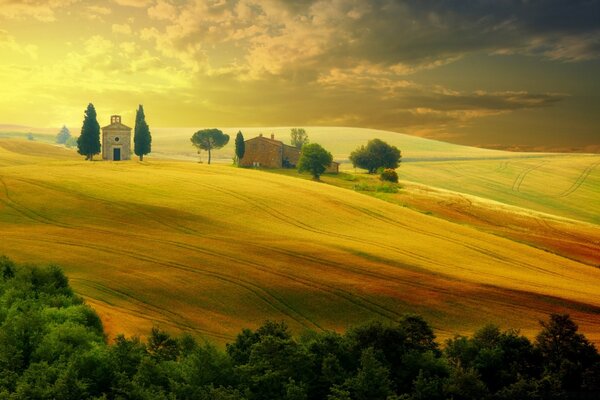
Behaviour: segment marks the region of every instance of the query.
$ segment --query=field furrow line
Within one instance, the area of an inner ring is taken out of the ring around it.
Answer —
[[[544,165],[547,161],[543,161],[531,167],[527,168],[520,173],[517,177],[513,183],[512,187],[512,191],[520,192],[520,188],[526,176],[531,172],[539,168]]]
[[[378,221],[378,222],[402,228],[415,233],[444,240],[479,253],[486,256],[503,262],[508,265],[512,265],[539,272],[545,274],[560,277],[562,276],[557,273],[543,269],[532,264],[526,263],[507,257],[501,255],[497,252],[493,252],[480,247],[468,244],[464,241],[425,230],[412,227],[396,220],[392,220],[380,215],[373,211],[357,207],[352,207],[356,210]],[[481,274],[486,275],[482,271]]]
[[[74,192],[56,185],[49,184],[26,178],[16,178],[14,179],[28,184],[49,190],[53,190],[57,192],[66,194],[70,196],[84,198],[110,206],[110,207],[124,210],[131,214],[134,214],[155,222],[166,227],[185,234],[198,233],[198,231],[192,229],[178,224],[167,222],[162,219],[158,219],[155,215],[143,211],[138,207],[131,206],[125,203],[117,202],[113,202],[81,192]]]
[[[179,321],[172,319],[161,319],[147,313],[140,312],[139,310],[109,303],[112,307],[119,308],[129,311],[132,314],[141,314],[152,320],[160,321],[177,326],[183,330],[192,330],[210,336],[216,337],[222,339],[234,339],[234,337],[229,335],[196,327],[187,321],[183,316],[168,309],[147,302],[139,298],[119,290],[103,285],[98,282],[82,278],[69,278],[73,281],[110,295],[117,295],[127,299],[131,302],[137,304],[143,308],[156,312],[159,315],[170,315],[177,318]]]
[[[45,216],[30,208],[26,207],[19,203],[13,200],[10,196],[8,186],[5,181],[1,176],[0,181],[4,189],[6,200],[2,201],[8,206],[21,214],[31,220],[44,224],[63,227],[67,227],[68,225]]]
[[[587,178],[600,163],[600,161],[595,163],[594,163],[589,166],[581,173],[577,179],[572,185],[572,186],[562,193],[555,197],[560,198],[567,197],[577,190],[584,183]]]
[[[331,287],[328,291],[320,287],[320,290],[342,297],[356,305],[360,305],[369,311],[378,314],[380,314],[386,318],[394,318],[389,315],[391,314],[398,318],[399,314],[391,310],[384,308],[377,304],[362,298],[356,299],[357,295],[342,290],[340,294],[340,289]],[[196,246],[192,246],[168,240],[159,240],[153,237],[152,241],[164,243],[195,251],[199,251],[217,258],[224,258],[224,254],[209,251]],[[260,269],[264,272],[282,276],[282,274],[263,267],[255,263],[245,262],[247,266]],[[305,280],[301,281],[290,275],[285,275],[285,279],[291,279],[310,287],[316,288],[314,284]],[[52,186],[48,187],[45,185],[37,185],[40,187],[72,195],[72,193],[65,190],[60,190]],[[84,195],[87,197],[96,201],[100,201],[108,204],[114,207],[114,204],[105,200],[96,198],[92,196]],[[66,227],[74,229],[85,229],[85,226],[76,226],[70,225],[68,226],[63,224],[62,227]],[[112,231],[96,227],[95,232],[104,232],[112,235]],[[313,321],[303,315],[303,317],[310,321],[314,325],[320,329],[323,328],[315,321]],[[239,263],[241,260],[228,257],[232,262]],[[148,238],[133,234],[129,234],[147,240]],[[25,183],[36,184],[27,180]],[[376,307],[380,309],[379,311],[371,307]],[[361,304],[361,301],[370,305]],[[183,232],[188,234],[189,232]]]
[[[271,293],[266,289],[246,280],[198,268],[191,267],[183,264],[151,257],[146,254],[140,254],[129,249],[123,255],[138,260],[188,272],[209,277],[226,282],[245,289],[279,312],[287,316],[306,328],[311,329],[311,325],[319,329],[318,325],[304,316],[284,301]],[[21,240],[59,244],[67,246],[86,248],[110,254],[114,254],[114,249],[97,245],[69,242],[60,237],[55,240],[50,240],[43,238],[30,239],[28,238],[19,238]]]

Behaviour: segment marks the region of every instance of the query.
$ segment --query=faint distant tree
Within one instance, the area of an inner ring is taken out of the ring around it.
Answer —
[[[333,160],[331,153],[330,153],[317,143],[303,145],[298,165],[298,171],[302,172],[306,171],[310,172],[315,180],[318,180],[322,174],[331,164]]]
[[[55,141],[58,144],[66,144],[67,140],[72,137],[69,130],[64,124],[60,131],[57,135]]]
[[[365,168],[371,174],[376,172],[380,168],[390,168],[394,169],[398,167],[401,156],[400,150],[379,139],[373,139],[368,142],[366,146],[361,146],[351,153],[349,157],[355,167]]]
[[[136,119],[134,131],[134,153],[138,156],[140,161],[143,161],[143,156],[151,152],[151,144],[152,140],[151,135],[148,124],[146,123],[144,111],[142,105],[139,105],[136,115]]]
[[[241,131],[238,131],[235,141],[235,149],[236,161],[239,166],[239,164],[240,160],[244,157],[245,151],[245,143],[243,135]]]
[[[226,145],[229,141],[229,135],[223,133],[221,130],[213,128],[214,129],[208,129],[200,130],[194,133],[191,139],[193,145],[200,150],[204,150],[208,151],[208,164],[212,163],[211,162],[211,150],[221,148]]]
[[[65,146],[69,148],[72,148],[77,146],[77,138],[75,138],[71,136],[72,137],[69,137],[65,143]]]
[[[89,103],[86,110],[81,133],[78,139],[77,138],[78,153],[86,156],[86,160],[92,161],[94,155],[100,153],[101,146],[100,141],[100,127],[97,121],[97,116],[96,111],[92,103]]]
[[[309,143],[309,140],[306,132],[305,129],[301,128],[292,128],[290,133],[292,146],[296,147],[297,149],[301,149],[304,145]]]
[[[31,141],[35,140],[34,136],[31,132],[27,134],[27,139]]]

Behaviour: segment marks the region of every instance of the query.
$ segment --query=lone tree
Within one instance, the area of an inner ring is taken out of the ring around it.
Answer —
[[[291,144],[298,149],[302,149],[304,145],[309,143],[309,140],[306,132],[305,129],[301,128],[292,128],[290,133],[291,139]]]
[[[71,135],[69,130],[64,124],[60,131],[57,135],[55,141],[58,144],[66,144],[67,140],[71,139]]]
[[[221,148],[226,145],[229,141],[229,135],[223,133],[221,130],[212,128],[214,129],[208,129],[200,130],[193,134],[191,141],[194,146],[200,150],[208,150],[208,164],[212,163],[211,162],[211,150]]]
[[[240,161],[243,157],[245,153],[245,143],[243,135],[241,131],[238,131],[238,132],[235,139],[235,149],[236,161],[238,165]]]
[[[91,102],[87,107],[80,136],[77,138],[78,153],[86,156],[86,160],[92,161],[94,155],[100,153],[101,146],[100,141],[100,127],[97,121],[97,117],[96,110]]]
[[[394,169],[398,167],[400,162],[401,154],[400,150],[395,147],[388,144],[379,139],[373,139],[368,142],[366,146],[361,146],[351,153],[349,158],[352,162],[354,167],[358,167],[366,169],[371,174],[376,172],[380,168],[390,168]]]
[[[137,156],[139,156],[139,160],[143,162],[143,156],[151,152],[151,144],[152,140],[151,135],[148,124],[146,123],[144,111],[142,105],[139,105],[136,115],[136,119],[134,131],[134,151]]]
[[[300,158],[298,164],[298,171],[302,172],[306,171],[310,172],[315,180],[318,180],[322,174],[331,164],[333,160],[331,153],[330,153],[317,143],[303,145]]]

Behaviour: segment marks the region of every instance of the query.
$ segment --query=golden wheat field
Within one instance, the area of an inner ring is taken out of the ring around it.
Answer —
[[[442,213],[423,213],[403,205],[402,198],[374,197],[346,188],[283,175],[224,166],[152,159],[144,162],[85,162],[72,151],[43,144],[3,138],[0,144],[0,252],[20,262],[56,263],[63,267],[76,291],[99,312],[110,336],[120,333],[145,335],[155,323],[166,329],[188,331],[217,343],[229,342],[242,327],[256,327],[266,319],[286,320],[294,331],[330,329],[340,330],[371,319],[394,320],[407,311],[424,315],[441,338],[473,331],[488,322],[519,329],[528,336],[538,331],[537,321],[551,312],[569,312],[591,340],[600,343],[600,268],[491,232],[472,224],[448,221]],[[598,170],[593,167],[584,179],[578,178],[595,159],[572,155],[570,175],[551,189],[542,181],[552,173],[551,161],[519,178],[520,172],[538,164],[530,160],[508,161],[502,176],[506,196],[510,197],[508,184],[520,179],[520,193],[543,191],[563,196],[564,201],[532,200],[533,209],[541,204],[568,217],[580,217],[592,237],[597,233]],[[452,167],[434,168],[429,162],[401,165],[401,178],[421,189],[443,190]],[[473,193],[483,199],[490,188],[477,189],[481,184],[465,172],[463,186],[449,189]],[[476,168],[502,168],[497,159]],[[582,187],[571,192],[570,183]],[[588,201],[578,206],[583,195]]]

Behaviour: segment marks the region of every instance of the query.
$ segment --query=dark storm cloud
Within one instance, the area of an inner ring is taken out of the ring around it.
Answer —
[[[338,59],[354,60],[364,58],[376,63],[427,64],[441,59],[450,58],[476,51],[533,54],[542,55],[549,58],[568,60],[590,59],[600,56],[600,1],[580,0],[552,0],[530,1],[517,0],[479,1],[407,0],[403,1],[377,0],[368,2],[340,1],[350,7],[360,5],[365,11],[357,20],[343,16],[331,23],[348,35],[347,40],[341,41],[327,54]],[[318,1],[286,2],[294,12],[310,15]]]

